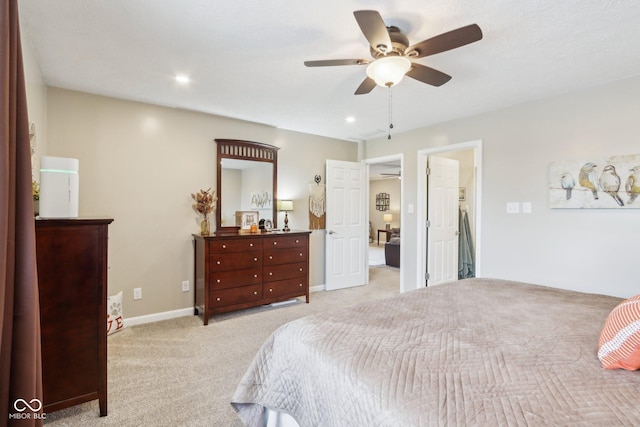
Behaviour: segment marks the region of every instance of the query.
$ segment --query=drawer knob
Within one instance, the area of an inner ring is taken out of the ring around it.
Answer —
[[[298,270],[302,272],[303,270],[303,268],[301,268]]]
[[[272,292],[272,289],[270,287],[269,292]]]
[[[298,243],[299,243],[299,240],[297,238],[295,242]]]
[[[253,243],[250,243],[249,246],[252,247],[253,247]]]
[[[254,291],[254,295],[257,295],[257,291]]]
[[[253,277],[256,278],[259,276],[256,274],[254,274]]]
[[[272,260],[273,258],[273,256],[269,256],[269,259]]]
[[[269,272],[269,275],[271,276],[274,274],[271,272]]]
[[[301,283],[298,285],[301,287],[303,287],[303,284]]]
[[[221,261],[217,261],[217,264],[220,265],[221,263]]]
[[[252,260],[257,261],[258,260],[257,257],[253,257],[255,258]]]
[[[273,245],[277,245],[277,242],[275,241],[274,240]]]
[[[218,298],[216,298],[217,301],[221,301],[220,300],[219,296]]]
[[[217,283],[220,283],[222,281],[219,279],[217,279]]]
[[[226,244],[223,244],[222,247],[224,249],[226,249]]]
[[[300,253],[299,256],[302,257],[303,255],[304,254]]]

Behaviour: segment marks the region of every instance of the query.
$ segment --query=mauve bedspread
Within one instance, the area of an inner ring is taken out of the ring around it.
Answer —
[[[373,301],[299,319],[281,327],[270,337],[256,356],[232,398],[232,404],[247,426],[263,426],[264,407],[291,414],[301,426],[493,426],[516,425],[541,426],[595,426],[640,425],[640,372],[603,370],[597,357],[598,336],[608,313],[621,299],[499,280],[468,279],[453,283],[419,290],[383,300]]]

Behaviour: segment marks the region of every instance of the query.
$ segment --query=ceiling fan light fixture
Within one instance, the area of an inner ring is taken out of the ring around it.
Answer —
[[[367,76],[375,81],[377,85],[384,87],[390,87],[399,83],[411,67],[411,61],[405,57],[401,56],[385,56],[377,59],[368,65],[366,71]]]

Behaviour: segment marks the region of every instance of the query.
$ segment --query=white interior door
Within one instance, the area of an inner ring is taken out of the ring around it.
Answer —
[[[427,231],[427,270],[428,276],[427,285],[432,286],[458,279],[458,227],[459,217],[458,213],[459,201],[459,161],[435,156],[429,156],[428,197],[427,208],[429,225]]]
[[[361,285],[365,284],[366,279],[367,263],[365,256],[365,251],[368,245],[367,235],[365,195],[366,190],[365,173],[365,165],[360,163],[332,160],[326,160],[326,241],[325,272],[326,290],[332,290]]]

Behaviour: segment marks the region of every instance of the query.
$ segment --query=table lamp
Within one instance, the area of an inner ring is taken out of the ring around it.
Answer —
[[[389,230],[390,230],[390,224],[392,220],[392,214],[384,214],[383,217],[383,219],[386,224],[386,229]]]
[[[288,213],[289,211],[293,211],[293,204],[292,200],[279,200],[278,203],[278,210],[281,211],[285,211],[284,226],[283,231],[287,232],[290,231],[288,224]]]

